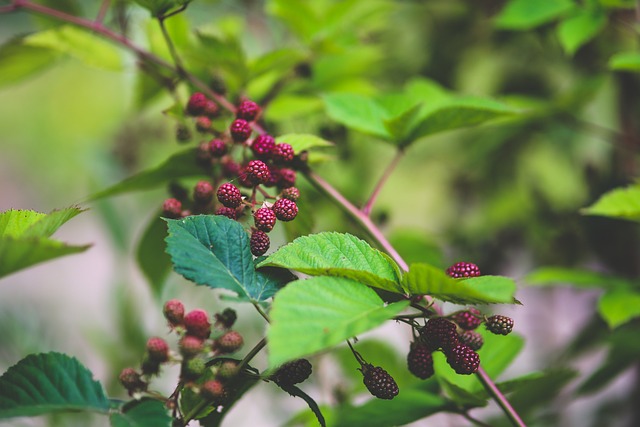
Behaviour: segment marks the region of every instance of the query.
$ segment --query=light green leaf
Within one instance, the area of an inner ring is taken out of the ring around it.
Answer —
[[[399,282],[398,266],[387,255],[371,247],[364,241],[352,235],[333,232],[324,232],[308,236],[303,236],[284,246],[259,264],[259,266],[273,266],[285,268],[316,276],[321,275],[343,277],[349,278],[370,286],[398,293],[402,292]]]
[[[621,278],[587,270],[572,269],[559,267],[545,267],[534,270],[526,276],[525,280],[529,285],[538,286],[544,286],[563,285],[587,288],[601,288],[605,289],[618,288],[628,288],[632,286],[631,282]]]
[[[118,71],[122,68],[122,64],[120,52],[111,44],[91,32],[71,26],[63,26],[57,28],[36,33],[25,37],[24,44],[30,46],[38,48],[46,48],[70,55],[88,65],[111,70]]]
[[[360,95],[344,93],[334,93],[325,95],[324,100],[328,115],[334,120],[341,123],[350,128],[385,139],[391,138],[390,134],[384,126],[384,121],[391,118],[389,113],[375,101],[367,97]]]
[[[58,51],[43,47],[38,47],[25,45],[22,40],[15,40],[7,43],[0,47],[0,74],[2,77],[0,80],[0,88],[6,86],[16,83],[40,72],[48,68],[55,63],[60,54]]]
[[[598,303],[598,311],[607,323],[610,328],[615,328],[639,316],[640,316],[640,292],[619,289],[621,290],[611,290],[602,295]]]
[[[408,301],[396,303],[387,306],[373,290],[364,285],[349,279],[334,277],[315,277],[308,279],[291,282],[279,292],[275,299],[270,313],[271,323],[268,331],[269,367],[276,367],[290,360],[309,355],[332,347],[350,338],[374,328],[400,312],[408,305]]]
[[[495,26],[500,29],[521,30],[528,30],[551,21],[561,16],[576,7],[571,0],[511,0],[507,4],[497,16],[495,22]]]
[[[171,418],[162,402],[150,399],[145,399],[141,400],[135,400],[124,405],[120,412],[113,412],[110,418],[112,427],[167,427],[171,426]]]
[[[277,70],[284,72],[289,72],[298,63],[305,59],[305,54],[301,51],[297,49],[287,48],[283,48],[269,52],[250,62],[249,67],[251,73],[251,77],[254,78],[263,74]]]
[[[269,108],[264,112],[266,119],[273,121],[282,121],[289,120],[295,117],[307,115],[324,110],[323,101],[315,96],[281,93],[270,103]]]
[[[276,138],[276,143],[286,143],[292,146],[296,154],[306,150],[311,150],[315,148],[322,148],[333,147],[334,144],[322,138],[312,134],[285,134]]]
[[[640,185],[635,185],[625,188],[620,188],[609,191],[603,195],[592,205],[581,210],[581,213],[588,215],[593,215],[610,217],[630,220],[635,221],[640,221]]]
[[[411,295],[428,295],[441,300],[461,304],[504,303],[515,303],[514,294],[517,287],[512,279],[500,276],[483,276],[466,279],[452,279],[441,269],[422,263],[410,264],[409,270],[402,278],[402,283],[405,290]]]
[[[109,410],[109,403],[99,382],[94,380],[91,372],[76,359],[63,354],[53,353],[36,354],[28,356],[7,370],[0,378],[0,419],[16,417],[33,416],[59,412],[92,411],[106,414]]]
[[[625,71],[629,71],[640,72],[640,52],[621,52],[616,54],[611,57],[608,64],[610,69],[614,70]]]
[[[557,30],[558,36],[564,49],[569,55],[573,55],[580,47],[592,39],[605,27],[607,20],[605,13],[599,9],[594,8],[592,9],[581,9],[574,15],[565,19],[558,25]]]

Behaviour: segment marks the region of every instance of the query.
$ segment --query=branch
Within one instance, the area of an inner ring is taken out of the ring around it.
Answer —
[[[366,203],[361,210],[364,215],[369,216],[371,212],[373,206],[382,188],[387,181],[390,176],[397,166],[405,151],[399,148],[394,157],[385,170],[376,185],[370,197]]]
[[[100,6],[100,8],[97,16],[95,20],[96,23],[102,23],[110,6],[110,0],[103,0]]]
[[[526,427],[526,425],[516,411],[511,405],[502,392],[501,392],[481,366],[476,373],[478,378],[487,391],[499,405],[515,427]]]

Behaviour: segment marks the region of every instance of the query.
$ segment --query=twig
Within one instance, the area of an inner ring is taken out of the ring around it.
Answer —
[[[266,321],[268,323],[270,323],[270,319],[269,317],[259,304],[255,302],[253,302],[253,305],[254,307],[258,312]]]
[[[178,54],[174,44],[166,28],[165,23],[166,18],[172,15],[166,15],[168,16],[159,17],[158,20],[165,43],[166,43],[176,67],[177,74],[181,77],[185,77],[185,70],[183,66],[182,62]]]
[[[498,404],[514,426],[519,427],[526,427],[526,425],[516,411],[484,370],[481,366],[477,371],[476,375],[487,391]]]
[[[364,215],[370,216],[371,211],[374,204],[381,190],[388,179],[397,166],[397,165],[404,154],[404,150],[399,148],[394,157],[384,171],[382,175],[378,181],[370,197],[361,210]]]
[[[97,16],[95,20],[96,23],[103,23],[105,17],[108,10],[110,6],[110,0],[103,0],[100,6],[100,8]]]
[[[462,412],[461,415],[472,423],[481,427],[493,427],[488,424],[484,423],[484,422],[473,417],[467,412]]]
[[[237,368],[239,373],[253,358],[257,353],[265,347],[267,343],[266,338],[262,338],[247,354],[240,363]]]

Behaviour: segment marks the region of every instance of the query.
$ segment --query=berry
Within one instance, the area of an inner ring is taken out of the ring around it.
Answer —
[[[209,144],[205,142],[199,143],[196,153],[196,163],[201,166],[205,168],[211,166],[212,156],[209,148]]]
[[[468,330],[459,335],[459,341],[464,344],[465,344],[475,351],[479,350],[482,346],[484,341],[482,335],[474,331]]]
[[[146,390],[147,384],[141,379],[141,375],[134,369],[129,367],[122,370],[119,376],[119,381],[128,392],[129,396],[138,391],[142,391]]]
[[[298,208],[295,202],[291,200],[282,198],[276,201],[273,206],[273,211],[275,214],[276,218],[282,221],[291,221],[297,216],[298,212]]]
[[[268,167],[263,161],[259,160],[253,160],[248,163],[246,168],[246,172],[250,181],[256,185],[265,183],[269,181],[270,177],[270,172]]]
[[[474,330],[481,324],[483,320],[481,316],[481,312],[477,309],[472,307],[464,311],[456,313],[452,316],[451,315],[451,320],[458,324],[459,327],[465,330]]]
[[[447,363],[454,369],[456,373],[464,375],[469,375],[477,371],[480,363],[479,355],[472,349],[468,346],[464,344],[458,344],[446,352],[447,359]]]
[[[228,218],[233,220],[237,219],[237,214],[235,209],[223,206],[219,208],[215,211],[215,215],[220,215],[228,217]]]
[[[207,181],[200,181],[195,185],[193,193],[193,197],[195,201],[201,204],[207,204],[212,201],[214,193],[214,189],[211,183]]]
[[[274,138],[272,136],[265,134],[256,137],[253,141],[251,145],[251,149],[256,158],[264,160],[269,159],[273,150],[275,149],[276,145]]]
[[[278,184],[280,188],[284,188],[293,187],[296,181],[296,172],[292,169],[286,168],[282,168],[279,172],[279,177]]]
[[[184,325],[186,329],[186,334],[197,337],[198,338],[205,339],[209,338],[211,325],[208,319],[208,315],[206,311],[201,309],[195,309],[185,315],[184,320]]]
[[[363,375],[363,383],[372,395],[378,398],[389,400],[394,398],[398,394],[399,390],[395,381],[389,373],[381,367],[374,366],[370,364],[363,364],[361,369],[360,369]]]
[[[229,157],[223,159],[222,163],[223,175],[228,178],[235,178],[239,175],[241,170],[241,166]]]
[[[190,141],[192,136],[189,127],[183,124],[178,124],[176,128],[176,131],[175,136],[178,143],[185,143]]]
[[[203,398],[210,400],[217,400],[215,401],[223,400],[226,396],[226,391],[224,385],[221,381],[215,380],[211,380],[205,382],[202,386],[200,392]]]
[[[162,207],[162,216],[168,218],[175,219],[180,218],[182,209],[182,203],[178,200],[174,198],[169,198],[164,201]]]
[[[241,334],[235,331],[229,331],[214,341],[214,349],[218,350],[222,353],[233,353],[239,350],[242,346],[244,342]]]
[[[219,115],[220,111],[219,107],[218,106],[214,101],[207,99],[207,100],[204,105],[204,107],[202,113],[205,116],[212,119],[217,117]]]
[[[182,202],[188,199],[189,194],[187,188],[174,181],[169,183],[168,190],[172,197]]]
[[[244,100],[238,107],[236,113],[236,118],[243,119],[247,121],[254,121],[261,111],[261,108],[255,102],[248,100]]]
[[[280,163],[289,163],[294,160],[295,153],[293,147],[290,145],[285,143],[276,144],[276,145],[272,152],[272,157],[275,162]]]
[[[242,196],[239,189],[234,185],[230,183],[224,183],[218,188],[217,195],[217,199],[225,206],[231,208],[235,208],[239,206],[242,202]]]
[[[283,189],[280,194],[281,197],[287,199],[291,200],[295,202],[299,199],[300,195],[300,192],[298,188],[294,187],[290,187]]]
[[[199,92],[194,92],[191,96],[188,101],[186,108],[187,113],[193,116],[197,116],[203,113],[205,109],[208,99],[204,94]]]
[[[255,256],[260,256],[264,254],[269,249],[270,245],[270,240],[268,235],[264,231],[258,230],[254,230],[251,235],[250,240],[250,247],[251,253]]]
[[[270,378],[279,385],[294,385],[305,381],[312,373],[312,364],[306,359],[299,359],[283,364]]]
[[[209,147],[209,151],[212,157],[216,158],[220,158],[221,157],[225,154],[227,153],[227,146],[225,142],[220,139],[213,139],[208,143]]]
[[[193,358],[183,362],[181,366],[181,379],[187,381],[192,381],[196,379],[202,375],[206,369],[206,365],[204,360],[200,358]]]
[[[238,173],[237,178],[238,176],[238,183],[243,187],[247,188],[251,188],[255,187],[256,184],[254,182],[251,178],[246,167],[243,167]]]
[[[236,311],[230,308],[225,308],[222,313],[217,313],[214,315],[216,320],[214,325],[223,329],[230,329],[236,321],[237,317]]]
[[[167,343],[164,339],[157,337],[151,337],[147,342],[146,347],[147,353],[150,359],[157,362],[166,362],[169,358],[169,347]]]
[[[229,360],[222,363],[219,367],[217,371],[217,377],[224,379],[228,379],[232,378],[237,375],[238,371],[238,361]]]
[[[173,299],[168,301],[164,304],[163,311],[164,316],[168,321],[170,325],[174,327],[182,324],[184,317],[184,306],[181,300]]]
[[[199,132],[204,133],[208,132],[211,129],[212,123],[210,118],[205,116],[200,116],[196,118],[196,128]]]
[[[202,352],[204,348],[204,344],[203,340],[194,336],[188,335],[184,335],[180,340],[178,344],[180,353],[185,359],[191,358]]]
[[[429,350],[433,351],[441,348],[446,351],[448,349],[458,344],[458,337],[455,324],[445,319],[446,318],[437,317],[429,320],[425,326],[420,330],[421,338]]]
[[[155,360],[150,357],[148,352],[143,359],[141,364],[141,368],[143,375],[150,376],[158,374],[160,370],[160,361]]]
[[[487,330],[495,334],[504,335],[508,335],[512,331],[514,324],[514,320],[506,316],[500,315],[493,315],[487,319],[485,325]]]
[[[432,352],[428,349],[426,345],[418,341],[411,344],[411,348],[407,356],[407,362],[408,370],[414,375],[419,378],[424,379],[431,377],[434,373]]]
[[[237,143],[241,143],[247,140],[250,136],[252,132],[251,126],[246,120],[240,119],[235,119],[232,123],[230,127],[230,131],[232,139]]]
[[[472,263],[464,262],[459,262],[447,268],[446,272],[449,276],[453,278],[457,278],[476,277],[481,275],[480,271],[477,265]]]
[[[264,185],[268,187],[273,187],[277,185],[279,183],[280,179],[280,169],[272,165],[269,168],[270,174],[270,178]]]
[[[272,209],[266,208],[259,208],[254,214],[254,220],[255,226],[258,230],[263,231],[268,233],[272,230],[275,225],[276,221],[276,215]]]

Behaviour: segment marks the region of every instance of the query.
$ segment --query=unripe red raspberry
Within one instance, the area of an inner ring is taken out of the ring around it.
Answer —
[[[203,109],[202,114],[207,117],[212,119],[217,117],[219,115],[220,111],[219,107],[214,101],[207,99]]]
[[[287,199],[291,200],[295,202],[299,199],[300,195],[300,192],[298,188],[294,187],[290,187],[283,189],[280,194],[281,197]]]
[[[219,158],[227,153],[227,144],[223,140],[219,139],[211,139],[208,144],[210,153],[213,158]]]
[[[469,307],[466,311],[462,311],[454,314],[451,318],[459,327],[465,330],[474,330],[481,324],[483,320],[481,312],[477,308]]]
[[[272,230],[275,225],[276,221],[276,214],[271,209],[267,208],[259,208],[254,214],[254,222],[257,229],[268,233]]]
[[[196,128],[199,132],[204,133],[210,132],[212,124],[211,119],[205,116],[200,116],[196,118]]]
[[[374,366],[370,364],[363,364],[361,369],[360,369],[363,375],[363,382],[371,394],[377,398],[389,400],[394,398],[399,392],[397,384],[391,375],[381,367]]]
[[[410,372],[417,377],[422,379],[426,379],[430,377],[434,374],[434,370],[432,353],[424,343],[418,341],[412,343],[411,346],[410,351],[407,356],[407,365]]]
[[[238,361],[228,360],[221,364],[218,368],[216,375],[218,378],[225,379],[230,379],[237,375],[238,371]]]
[[[184,315],[184,305],[180,300],[172,299],[164,303],[163,312],[164,316],[172,327],[181,325],[183,323]]]
[[[182,203],[178,200],[174,198],[169,198],[164,201],[162,207],[162,216],[168,218],[173,219],[177,219],[181,217]]]
[[[148,339],[146,346],[146,350],[148,355],[151,360],[162,363],[162,362],[166,362],[169,358],[169,347],[167,343],[164,339],[157,337],[152,337]]]
[[[222,161],[223,174],[226,178],[233,179],[239,175],[241,171],[241,165],[236,162],[230,157],[225,157]]]
[[[261,108],[254,101],[246,100],[241,102],[237,109],[236,114],[236,118],[243,119],[249,122],[255,120],[261,111]]]
[[[246,172],[250,181],[255,185],[263,184],[269,181],[270,177],[270,172],[268,167],[263,161],[259,160],[253,160],[248,163],[246,168]]]
[[[464,344],[458,344],[445,352],[448,364],[454,369],[457,374],[468,375],[477,372],[480,364],[480,359],[478,354],[468,346]]]
[[[279,178],[278,185],[280,188],[284,188],[293,187],[296,181],[296,172],[292,169],[286,168],[282,168],[279,172]]]
[[[128,392],[130,396],[131,395],[136,392],[142,391],[146,390],[147,385],[142,379],[140,374],[134,369],[129,367],[122,370],[119,376],[119,381]]]
[[[237,119],[233,121],[230,127],[230,133],[233,140],[238,143],[241,143],[247,140],[250,136],[252,132],[251,125],[245,120],[241,119]]]
[[[205,361],[200,358],[193,358],[183,361],[181,366],[180,379],[186,382],[193,381],[197,379],[204,373],[206,369],[206,365]]]
[[[458,337],[455,324],[441,317],[437,317],[429,320],[425,326],[420,331],[421,337],[427,348],[431,351],[441,348],[446,351],[448,349],[458,344]]]
[[[215,215],[219,215],[224,216],[230,219],[235,220],[237,219],[237,213],[235,209],[224,206],[219,208],[215,211]]]
[[[175,135],[177,142],[182,144],[190,141],[192,137],[191,131],[190,131],[189,127],[184,124],[181,123],[177,125]]]
[[[236,208],[242,204],[242,196],[239,189],[234,185],[230,183],[224,183],[218,188],[217,195],[217,199],[225,206],[231,208]]]
[[[493,315],[487,319],[485,325],[487,330],[495,334],[504,335],[508,335],[512,331],[514,324],[514,320],[506,316],[500,315]]]
[[[270,378],[279,385],[283,385],[284,386],[297,384],[305,381],[312,373],[312,364],[306,359],[299,359],[283,364]]]
[[[276,218],[282,221],[289,221],[294,220],[298,213],[298,208],[295,202],[289,199],[281,198],[276,201],[273,206],[273,211],[275,214]]]
[[[187,114],[194,116],[198,116],[202,114],[205,110],[208,99],[204,94],[199,92],[194,92],[191,96],[188,101],[186,108]]]
[[[229,331],[214,341],[214,349],[222,353],[233,353],[239,350],[242,346],[244,342],[242,336],[236,331]]]
[[[219,328],[226,329],[230,329],[236,321],[237,317],[237,313],[233,309],[229,308],[225,308],[221,313],[217,313],[214,315],[215,319],[215,326]]]
[[[272,136],[265,134],[256,137],[253,141],[251,145],[251,149],[256,158],[263,160],[266,160],[270,159],[272,151],[275,149],[276,144],[274,139]]]
[[[205,339],[209,338],[211,325],[208,319],[208,314],[205,310],[199,309],[195,309],[185,315],[184,320],[184,325],[186,329],[186,334],[197,337],[198,338]]]
[[[290,145],[285,143],[276,144],[276,145],[272,152],[272,158],[276,163],[280,163],[284,164],[292,162],[294,158],[295,154],[293,147]]]
[[[226,391],[224,385],[221,381],[215,380],[211,380],[205,382],[202,386],[200,391],[201,395],[204,399],[219,402],[226,398]]]
[[[195,201],[201,204],[207,204],[212,201],[214,193],[214,189],[211,183],[207,181],[200,181],[195,185],[193,193],[193,197]]]
[[[464,262],[458,262],[449,267],[446,272],[450,277],[455,278],[459,278],[476,277],[481,275],[480,271],[477,265],[472,263]]]
[[[180,353],[185,359],[194,357],[202,352],[204,348],[204,341],[197,337],[189,335],[184,335],[180,340],[178,344]]]
[[[476,332],[471,330],[467,330],[459,335],[459,341],[463,344],[465,344],[475,351],[479,350],[482,346],[484,341],[482,335]]]
[[[264,254],[269,249],[270,245],[270,240],[268,235],[264,231],[258,230],[254,230],[251,235],[250,240],[250,247],[251,253],[255,256],[260,256]]]

